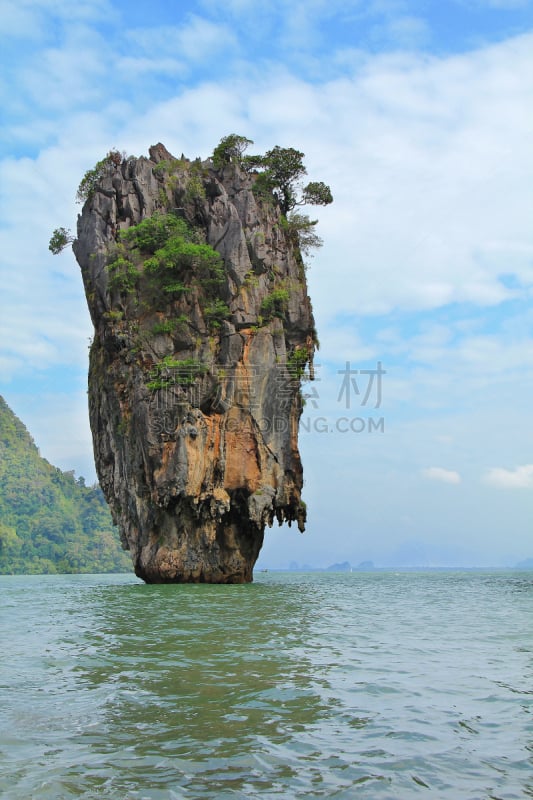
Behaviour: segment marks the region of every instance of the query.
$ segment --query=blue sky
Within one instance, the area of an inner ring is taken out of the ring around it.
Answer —
[[[0,392],[29,428],[46,459],[91,480],[95,477],[86,408],[87,356],[92,331],[77,266],[71,252],[53,258],[46,247],[54,226],[76,227],[75,191],[82,175],[113,146],[139,156],[160,140],[175,154],[207,157],[223,135],[234,131],[254,139],[257,152],[279,144],[304,150],[310,178],[331,185],[336,203],[317,212],[324,245],[312,261],[308,276],[321,344],[317,382],[305,410],[301,440],[310,523],[305,536],[285,527],[268,532],[260,564],[283,567],[291,561],[316,565],[371,559],[377,564],[506,565],[533,556],[533,105],[533,3],[528,0],[309,0],[302,2],[236,0],[146,4],[113,0],[0,0],[1,103],[3,120],[0,132]],[[383,364],[383,402],[378,409],[339,397],[343,368],[374,369]],[[385,430],[370,428],[383,417]]]

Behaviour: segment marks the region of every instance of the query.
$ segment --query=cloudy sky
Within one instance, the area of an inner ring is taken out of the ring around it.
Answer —
[[[304,536],[286,527],[268,532],[260,564],[275,567],[372,559],[378,565],[509,565],[533,555],[533,2],[528,0],[243,0],[143,3],[133,0],[0,0],[1,105],[0,154],[0,393],[31,431],[44,457],[59,466],[95,480],[86,408],[88,346],[92,331],[77,265],[70,251],[56,258],[47,252],[51,230],[59,225],[76,228],[75,191],[82,175],[112,147],[140,156],[159,140],[177,155],[208,157],[221,137],[233,131],[253,139],[258,153],[279,144],[304,150],[310,178],[330,184],[336,202],[318,213],[324,246],[311,262],[309,281],[321,343],[316,383],[308,386],[301,436],[310,524]]]

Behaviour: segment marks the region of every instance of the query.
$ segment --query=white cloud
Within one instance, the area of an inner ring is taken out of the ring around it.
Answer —
[[[430,28],[427,22],[423,18],[412,16],[398,16],[395,14],[391,14],[390,18],[375,25],[371,35],[378,41],[384,41],[396,49],[416,49],[427,43],[430,38]]]
[[[427,479],[450,484],[459,484],[461,481],[461,475],[456,471],[450,470],[438,467],[430,467],[422,470],[422,475]]]
[[[182,24],[173,26],[147,27],[129,30],[126,34],[127,40],[136,45],[147,55],[156,54],[158,59],[163,55],[171,56],[182,61],[202,62],[206,63],[219,56],[221,50],[236,46],[236,39],[229,26],[225,24],[217,24],[193,14],[189,14],[184,19]]]
[[[471,302],[481,306],[498,304],[511,294],[498,277],[509,268],[527,281],[532,279],[533,238],[527,225],[533,211],[528,188],[533,170],[528,121],[523,113],[533,86],[533,37],[515,42],[481,52],[450,59],[403,58],[389,64],[386,58],[369,63],[366,74],[341,88],[332,84],[322,110],[331,110],[330,118],[335,120],[329,175],[338,204],[322,224],[328,280],[322,300],[338,308],[341,280],[344,284],[342,305],[348,300],[345,285],[349,269],[353,312],[380,313],[399,307],[412,310],[437,307],[453,302]],[[515,57],[530,74],[517,82],[509,75],[509,64]],[[351,121],[351,132],[343,127]]]
[[[35,40],[45,38],[47,30],[47,24],[50,17],[71,22],[80,20],[85,21],[91,21],[105,18],[109,21],[116,16],[113,6],[106,0],[79,0],[75,4],[68,0],[0,0],[0,17],[2,21],[0,28],[0,37]]]
[[[20,73],[21,86],[32,102],[42,107],[46,113],[52,109],[67,113],[81,107],[91,107],[107,95],[111,57],[105,39],[89,27],[82,25],[69,27],[65,41],[59,46],[50,47],[28,58],[28,64]]]
[[[320,361],[320,355],[322,351],[326,353],[330,359],[334,358],[336,363],[341,364],[351,360],[354,364],[379,359],[380,353],[379,348],[369,341],[363,341],[357,331],[348,325],[337,324],[339,325],[324,327],[323,336],[319,336],[321,350],[317,354],[317,362]]]
[[[39,21],[34,9],[29,8],[16,0],[3,0],[0,4],[0,12],[2,20],[2,24],[0,27],[0,35],[3,39],[8,36],[11,38],[36,39],[40,39],[43,34]]]
[[[42,151],[38,158],[6,159],[0,163],[0,180],[2,187],[0,246],[2,257],[0,272],[0,338],[3,356],[1,377],[5,382],[18,375],[27,375],[29,371],[43,371],[54,365],[76,366],[87,362],[87,340],[93,331],[84,299],[79,269],[70,250],[54,258],[47,249],[52,229],[61,225],[74,229],[77,210],[74,200],[76,186],[86,166],[87,155],[78,151],[76,129],[67,127],[65,144]],[[98,146],[100,128],[89,115],[85,119],[82,136],[89,130],[93,131],[95,140],[90,147]]]
[[[182,76],[186,74],[186,68],[182,61],[172,58],[157,58],[124,56],[118,59],[116,66],[125,80],[139,80],[143,74],[153,73],[160,76],[167,75],[177,75]]]
[[[484,481],[490,485],[500,488],[533,488],[533,464],[526,464],[517,467],[513,470],[509,470],[502,468],[491,468],[484,477]]]

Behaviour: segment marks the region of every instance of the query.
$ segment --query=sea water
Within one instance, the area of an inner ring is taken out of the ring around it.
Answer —
[[[0,796],[9,800],[92,798],[123,800],[193,798],[332,798],[475,800],[533,797],[533,572],[375,572],[363,573],[260,573],[251,586],[178,585],[148,586],[127,575],[0,577],[1,666],[0,671]]]

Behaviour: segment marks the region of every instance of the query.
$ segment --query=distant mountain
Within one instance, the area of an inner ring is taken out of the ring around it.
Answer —
[[[326,568],[326,571],[331,572],[343,572],[366,571],[370,571],[375,569],[374,563],[369,560],[360,562],[357,566],[352,567],[350,563],[346,561],[341,563],[337,563],[333,564]]]
[[[349,562],[346,561],[341,563],[335,563],[327,567],[325,571],[332,572],[351,572],[351,566]]]
[[[368,560],[360,562],[356,567],[353,567],[353,571],[371,571],[375,569],[375,566],[373,562],[374,561]]]
[[[291,561],[289,565],[289,570],[296,571],[332,572],[343,572],[366,571],[371,571],[376,569],[374,563],[368,560],[360,562],[357,566],[353,567],[351,566],[350,562],[346,561],[332,564],[327,567],[315,567],[305,564],[301,566],[295,561]]]
[[[24,425],[15,415],[1,396],[0,399],[0,574],[103,572],[131,572],[131,561],[123,550],[102,493],[98,486],[87,487],[83,478],[75,479],[74,472],[63,472],[41,457],[30,434]]]

